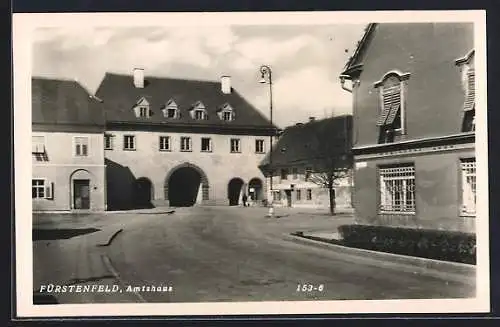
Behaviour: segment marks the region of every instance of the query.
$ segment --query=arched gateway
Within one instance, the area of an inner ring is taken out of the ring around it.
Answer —
[[[242,190],[244,183],[244,181],[240,178],[233,178],[229,181],[228,186],[228,195],[229,205],[232,206],[238,205],[240,200],[240,196],[242,195]]]
[[[164,186],[164,192],[165,200],[169,200],[170,207],[183,207],[192,206],[203,201],[208,200],[209,188],[208,178],[201,168],[195,165],[188,163],[184,163],[173,168],[166,176]]]

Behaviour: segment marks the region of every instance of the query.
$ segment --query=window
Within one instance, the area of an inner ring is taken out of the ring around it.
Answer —
[[[52,193],[53,195],[53,185],[52,183],[48,183],[45,179],[32,179],[32,199],[51,199],[53,198]]]
[[[105,150],[112,150],[113,148],[113,135],[109,134],[105,134],[104,139],[105,137],[104,142]]]
[[[395,136],[397,134],[404,134],[405,120],[404,85],[406,84],[403,82],[409,78],[409,74],[402,74],[395,72],[390,72],[384,76],[382,80],[375,83],[375,87],[379,89],[380,99],[380,106],[379,117],[376,124],[380,127],[379,134],[379,143],[385,143],[394,142]]]
[[[177,110],[173,108],[169,108],[167,111],[167,118],[176,118]]]
[[[75,156],[88,156],[89,138],[87,137],[76,137],[74,138],[75,150]]]
[[[281,169],[280,171],[280,175],[282,180],[287,180],[288,178],[288,169]]]
[[[264,153],[264,140],[260,139],[259,139],[255,141],[255,152],[258,153]]]
[[[273,191],[273,200],[276,201],[281,201],[281,192],[279,191]]]
[[[230,152],[233,153],[239,153],[241,152],[240,145],[240,139],[231,139],[230,142]]]
[[[194,118],[197,120],[204,120],[208,118],[206,114],[205,110],[197,109],[196,111],[195,109]]]
[[[469,159],[464,159],[461,161],[462,189],[462,211],[461,209],[463,215],[475,215],[476,209],[476,162],[474,157]]]
[[[408,165],[406,166],[402,166],[386,168],[380,168],[379,172],[380,182],[380,211],[384,213],[415,213],[415,171],[413,165]]]
[[[475,72],[473,68],[469,68],[467,72],[467,77],[466,93],[464,105],[464,113],[462,127],[462,132],[470,132],[475,131]]]
[[[296,200],[299,201],[301,200],[301,190],[297,189],[299,190],[296,190]]]
[[[159,139],[159,150],[162,151],[170,151],[170,137],[168,136],[160,136]]]
[[[131,135],[124,135],[124,150],[135,150],[136,148],[135,136]]]
[[[295,181],[298,177],[298,169],[296,168],[292,168],[292,177]]]
[[[45,137],[43,136],[32,136],[32,153],[35,154],[41,154],[45,153]]]
[[[307,198],[305,199],[309,200],[312,200],[312,189],[307,189]]]
[[[312,168],[309,167],[305,169],[305,173],[304,175],[305,181],[309,181],[311,177],[312,172]]]
[[[202,138],[201,141],[201,151],[204,152],[210,152],[212,151],[211,140],[210,138]]]
[[[233,120],[233,116],[231,111],[224,111],[222,117],[224,121],[229,121]]]
[[[191,151],[191,138],[189,137],[181,137],[181,151],[188,152],[186,151]]]
[[[455,61],[456,65],[460,67],[461,72],[462,76],[462,86],[464,90],[464,95],[465,95],[463,107],[463,115],[461,131],[464,132],[470,132],[475,131],[475,76],[474,59],[475,51],[471,49],[464,57],[460,58]]]
[[[148,114],[148,107],[142,106],[140,107],[139,108],[139,116],[142,117],[146,117],[150,116]]]

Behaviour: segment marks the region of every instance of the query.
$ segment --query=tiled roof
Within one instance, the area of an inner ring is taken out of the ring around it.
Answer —
[[[133,76],[110,73],[106,74],[95,95],[103,100],[107,122],[120,123],[139,123],[151,125],[165,125],[180,126],[185,125],[194,126],[198,125],[224,127],[246,127],[268,129],[272,127],[269,120],[265,117],[236,91],[232,89],[230,94],[224,94],[221,90],[221,85],[219,81],[206,81],[166,78],[160,77],[145,77],[145,88],[136,88],[133,83]],[[136,117],[133,108],[137,101],[143,97],[150,103],[151,117]],[[176,119],[164,117],[162,110],[170,100],[175,101],[180,112],[180,117]],[[202,120],[196,120],[192,118],[189,112],[197,102],[201,102],[207,111],[208,119]],[[231,121],[221,120],[217,112],[224,104],[228,104],[233,108],[235,118]]]
[[[277,143],[273,146],[272,157],[272,167],[291,166],[305,164],[320,164],[326,157],[345,154],[350,151],[351,146],[352,124],[352,115],[346,115],[314,121],[285,128]],[[269,154],[268,153],[259,165],[263,168],[269,168]]]
[[[78,82],[71,80],[52,79],[36,77],[32,77],[32,124],[57,124],[80,125],[104,126],[104,117],[102,108],[100,102],[90,95]]]

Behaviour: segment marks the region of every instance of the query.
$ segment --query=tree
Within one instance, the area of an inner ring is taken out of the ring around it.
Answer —
[[[352,168],[353,159],[351,152],[351,130],[352,116],[333,117],[333,124],[328,124],[318,125],[317,130],[314,151],[315,153],[313,161],[313,171],[309,179],[312,182],[328,190],[330,215],[335,215],[336,201],[335,187],[340,180],[349,176]]]

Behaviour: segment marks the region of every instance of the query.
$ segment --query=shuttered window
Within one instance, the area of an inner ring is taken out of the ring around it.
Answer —
[[[475,215],[476,211],[476,163],[475,158],[471,158],[467,159],[463,159],[461,162],[462,188],[462,214],[467,215]]]

